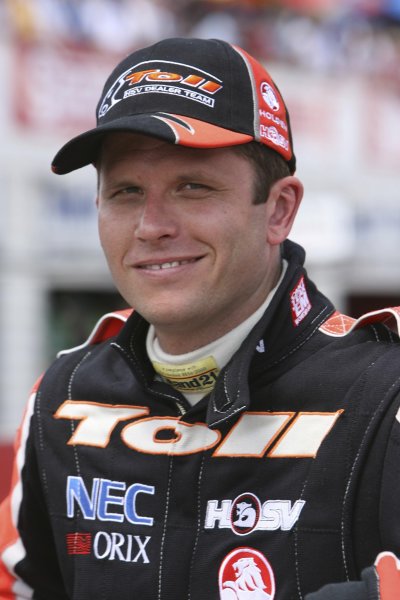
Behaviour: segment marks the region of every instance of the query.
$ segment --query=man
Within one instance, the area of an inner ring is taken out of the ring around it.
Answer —
[[[189,600],[300,600],[393,600],[400,597],[400,581],[395,554],[400,553],[399,487],[399,369],[400,349],[397,336],[381,323],[389,316],[400,317],[395,309],[374,313],[356,322],[339,314],[306,276],[303,250],[287,238],[304,193],[295,166],[288,112],[277,88],[264,68],[243,50],[218,40],[170,39],[133,53],[118,65],[106,83],[97,111],[97,127],[68,142],[54,158],[53,169],[59,175],[93,163],[98,171],[98,207],[100,240],[117,287],[134,310],[105,317],[84,346],[61,354],[34,389],[19,436],[12,492],[2,508],[0,598]]]

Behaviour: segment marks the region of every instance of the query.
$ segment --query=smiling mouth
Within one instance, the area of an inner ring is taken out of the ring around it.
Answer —
[[[161,263],[148,264],[140,265],[139,268],[142,269],[153,270],[153,271],[169,269],[196,262],[199,258],[194,258],[192,259],[172,261]]]

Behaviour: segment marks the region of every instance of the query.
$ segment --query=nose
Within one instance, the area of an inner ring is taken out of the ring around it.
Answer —
[[[178,222],[172,206],[167,200],[159,195],[151,194],[146,194],[136,226],[135,230],[135,234],[137,238],[143,241],[153,241],[168,237],[176,237],[178,230]]]

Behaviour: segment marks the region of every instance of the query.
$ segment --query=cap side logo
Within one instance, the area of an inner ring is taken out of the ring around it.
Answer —
[[[257,114],[255,115],[254,126],[254,139],[272,148],[283,156],[288,162],[292,157],[292,150],[290,146],[290,137],[285,105],[279,91],[270,76],[260,63],[257,62],[254,58],[241,48],[234,47],[242,57],[248,69],[253,89],[253,98],[255,102]]]
[[[274,91],[271,85],[267,82],[263,82],[260,87],[261,94],[264,100],[271,110],[275,112],[280,109],[280,104]]]
[[[293,324],[297,327],[304,319],[310,311],[312,307],[306,288],[304,276],[302,276],[297,283],[295,287],[292,291],[290,295],[291,312]]]

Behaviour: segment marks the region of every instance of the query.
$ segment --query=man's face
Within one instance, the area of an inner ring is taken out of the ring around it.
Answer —
[[[260,306],[279,275],[278,245],[268,243],[269,204],[253,204],[255,170],[250,162],[230,148],[212,149],[196,149],[173,145],[150,137],[126,133],[110,134],[104,145],[99,166],[99,186],[98,203],[100,239],[115,283],[127,302],[154,325],[163,349],[172,353],[183,353],[205,344],[226,333],[249,316]]]

